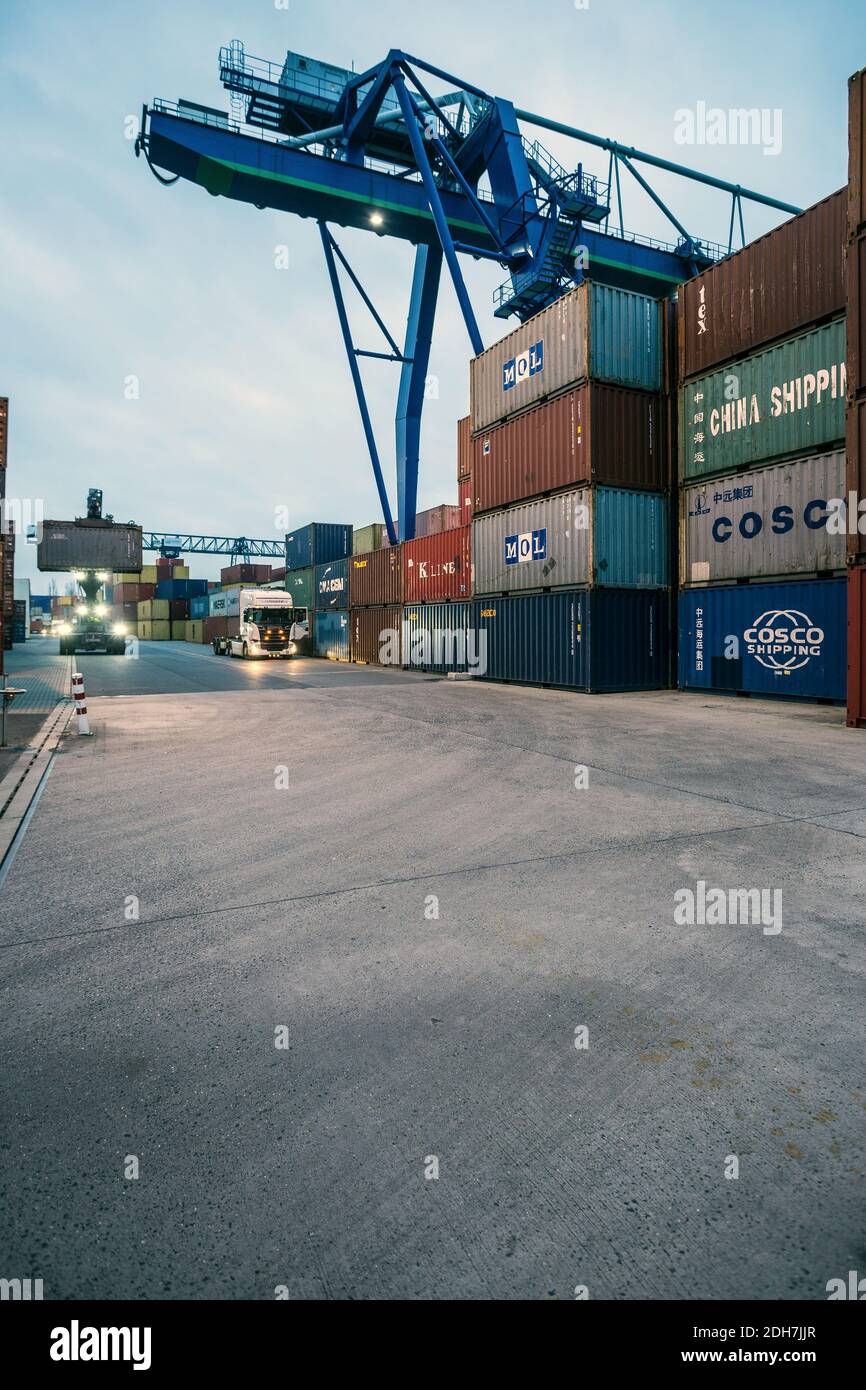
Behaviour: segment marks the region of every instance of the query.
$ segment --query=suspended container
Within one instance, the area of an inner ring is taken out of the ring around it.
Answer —
[[[844,569],[846,564],[845,453],[841,450],[829,454],[787,462],[685,488],[680,495],[680,585],[787,576]]]
[[[468,525],[404,543],[401,548],[403,559],[403,592],[406,603],[468,598],[472,592],[471,551],[471,532]]]
[[[476,668],[476,674],[494,680],[536,684],[596,692],[664,688],[668,683],[669,637],[669,598],[664,591],[599,589],[475,600],[476,653],[483,670]]]
[[[763,345],[845,312],[845,261],[847,190],[843,188],[686,282],[679,288],[679,381],[703,374],[720,363],[744,357]]]
[[[654,393],[662,390],[662,339],[660,302],[649,297],[587,281],[550,305],[474,359],[470,367],[471,432],[475,433],[590,378]]]
[[[840,701],[845,699],[847,655],[846,592],[847,582],[844,578],[686,590],[679,596],[679,684],[681,688]]]
[[[317,610],[314,614],[314,652],[316,656],[334,661],[348,662],[350,658],[350,618],[348,612],[340,610]]]
[[[680,463],[682,480],[721,476],[780,459],[819,452],[844,441],[845,426],[846,362],[845,320],[840,320],[772,347],[687,384],[680,392]]]
[[[473,512],[478,513],[588,482],[645,490],[661,490],[669,484],[662,434],[662,404],[660,396],[589,382],[476,436],[472,443],[471,466]]]
[[[472,620],[473,605],[468,602],[409,603],[403,609],[402,658],[404,667],[412,669],[443,674],[473,670],[477,665],[477,648],[475,644],[475,631]]]
[[[662,588],[669,583],[667,500],[662,494],[597,487],[580,489],[474,518],[472,527],[473,593],[505,593],[596,584],[613,587]]]

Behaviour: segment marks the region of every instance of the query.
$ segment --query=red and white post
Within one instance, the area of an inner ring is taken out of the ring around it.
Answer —
[[[92,732],[89,725],[86,702],[83,673],[77,672],[72,674],[72,693],[75,704],[79,735],[91,736]]]

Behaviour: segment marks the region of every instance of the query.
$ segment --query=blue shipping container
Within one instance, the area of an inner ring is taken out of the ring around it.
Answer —
[[[286,535],[286,570],[296,570],[325,564],[331,561],[342,559],[352,554],[353,529],[351,525],[325,523],[311,523],[306,526]]]
[[[842,579],[700,588],[681,592],[679,602],[679,687],[817,699],[845,700],[847,681],[847,583]]]
[[[403,610],[402,654],[404,667],[420,670],[444,673],[451,671],[465,672],[475,663],[477,648],[473,644],[476,638],[473,628],[473,606],[470,602],[454,602],[406,605]]]
[[[162,580],[157,583],[155,597],[159,599],[176,599],[191,598],[196,595],[208,592],[206,580],[178,579]]]
[[[316,566],[314,584],[314,606],[318,609],[344,609],[348,607],[348,559],[341,559]]]
[[[488,679],[558,686],[593,692],[665,688],[668,684],[670,600],[668,591],[593,589],[476,600],[473,606],[478,656]]]
[[[190,599],[190,618],[195,619],[204,618],[209,616],[209,594],[206,590],[205,592],[193,595]]]
[[[350,629],[348,612],[335,610],[314,611],[314,652],[316,656],[336,661],[350,661]]]

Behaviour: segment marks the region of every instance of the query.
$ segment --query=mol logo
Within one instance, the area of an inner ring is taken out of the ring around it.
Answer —
[[[503,374],[502,389],[506,392],[516,387],[530,377],[543,371],[544,363],[544,349],[543,340],[539,340],[522,353],[504,363],[502,370]]]
[[[752,626],[746,629],[743,635],[747,651],[764,667],[783,675],[805,667],[811,658],[821,656],[825,635],[823,628],[813,624],[808,616],[798,610],[768,610],[759,617]]]
[[[505,537],[505,565],[512,565],[546,559],[547,543],[547,532],[545,527],[533,531]]]

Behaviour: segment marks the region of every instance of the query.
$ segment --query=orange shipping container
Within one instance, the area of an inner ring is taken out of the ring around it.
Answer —
[[[349,607],[362,607],[386,604],[401,604],[403,600],[403,589],[401,547],[397,546],[353,556],[348,560],[349,574]]]

